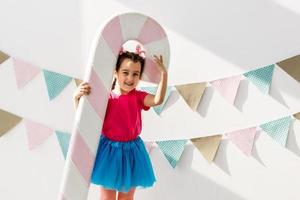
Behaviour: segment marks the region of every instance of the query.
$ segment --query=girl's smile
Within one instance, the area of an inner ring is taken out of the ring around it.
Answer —
[[[117,85],[119,86],[114,89],[116,94],[126,94],[130,92],[132,90],[138,85],[140,78],[141,66],[140,62],[134,62],[131,60],[127,58],[122,62],[122,63],[119,70],[114,72],[114,75],[117,80]]]

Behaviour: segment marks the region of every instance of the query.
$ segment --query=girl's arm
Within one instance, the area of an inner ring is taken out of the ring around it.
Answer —
[[[89,95],[91,91],[91,88],[87,82],[82,82],[77,88],[73,95],[73,103],[75,110],[77,109],[81,96],[85,95]]]
[[[168,77],[167,72],[164,66],[162,57],[160,54],[160,59],[156,56],[154,54],[155,62],[157,63],[157,67],[160,72],[160,81],[155,95],[149,94],[144,98],[144,105],[150,107],[160,105],[164,100],[165,95],[167,86],[167,79]]]

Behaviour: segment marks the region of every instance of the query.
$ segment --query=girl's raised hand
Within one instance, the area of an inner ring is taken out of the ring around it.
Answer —
[[[73,100],[78,101],[80,101],[78,100],[82,97],[81,96],[85,95],[89,95],[91,91],[91,88],[87,82],[82,82],[77,88],[73,94]]]
[[[166,73],[167,72],[164,65],[163,60],[163,58],[161,54],[159,58],[157,57],[159,56],[153,55],[154,59],[154,60],[156,63],[156,65],[158,69],[161,73]]]

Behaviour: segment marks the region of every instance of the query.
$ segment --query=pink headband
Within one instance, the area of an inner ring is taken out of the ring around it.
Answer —
[[[147,57],[145,55],[145,51],[143,50],[142,49],[140,45],[139,44],[136,46],[136,50],[135,53],[144,58]],[[124,46],[122,46],[119,52],[119,55],[123,55],[121,54],[128,52],[122,47]]]

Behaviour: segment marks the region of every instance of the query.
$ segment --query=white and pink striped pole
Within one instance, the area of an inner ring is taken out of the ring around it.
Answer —
[[[83,80],[88,82],[92,88],[91,94],[82,98],[79,103],[75,119],[75,124],[73,128],[64,170],[59,198],[59,200],[83,200],[87,199],[90,183],[90,178],[94,163],[100,137],[103,121],[105,114],[106,108],[116,62],[121,47],[127,40],[135,40],[141,43],[146,50],[146,60],[144,74],[141,80],[158,83],[160,77],[151,58],[153,54],[163,56],[166,69],[169,65],[170,51],[169,42],[163,28],[152,18],[136,13],[125,13],[112,18],[97,34],[92,49],[92,55],[89,60],[87,68],[86,76]]]

